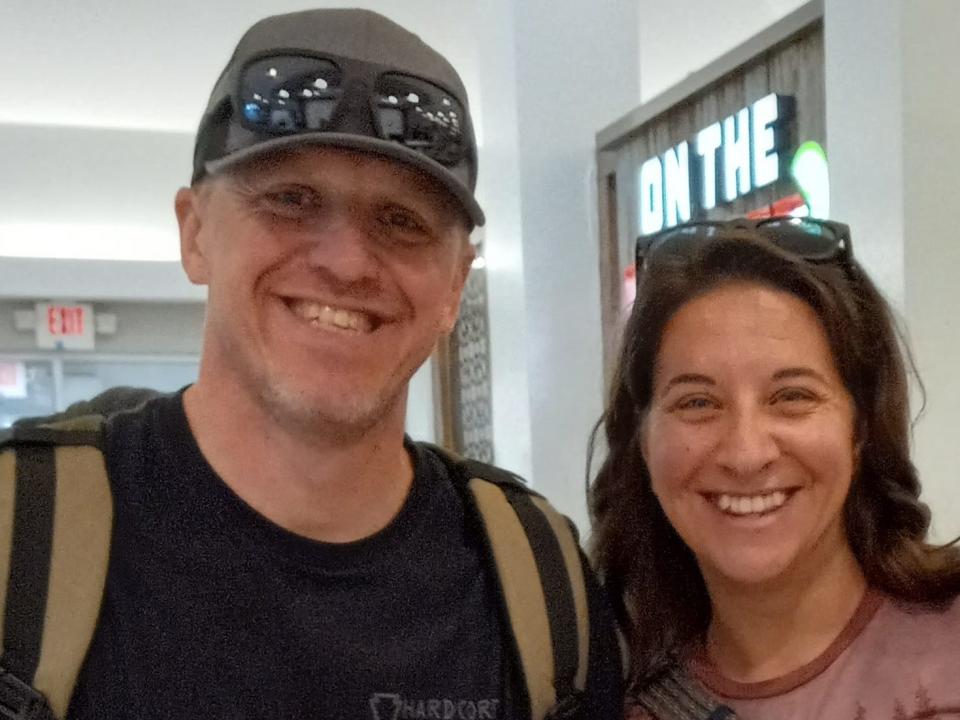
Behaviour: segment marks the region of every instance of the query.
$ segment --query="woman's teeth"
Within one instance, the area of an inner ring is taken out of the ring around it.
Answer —
[[[788,493],[779,490],[777,491],[749,496],[728,494],[724,493],[712,496],[712,500],[719,509],[726,513],[739,516],[768,513],[783,506],[788,498]]]

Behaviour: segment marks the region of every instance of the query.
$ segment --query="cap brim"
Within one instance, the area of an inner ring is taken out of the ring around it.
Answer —
[[[221,158],[205,162],[204,167],[208,174],[216,174],[238,166],[256,158],[286,149],[309,145],[344,148],[381,155],[411,166],[435,179],[456,199],[466,212],[475,226],[483,226],[486,220],[483,211],[463,182],[452,172],[444,166],[417,152],[394,142],[351,134],[327,133],[306,133],[270,139],[242,149]]]

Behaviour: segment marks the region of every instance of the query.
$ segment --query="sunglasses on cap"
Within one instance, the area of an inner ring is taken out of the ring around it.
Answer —
[[[301,54],[275,54],[254,59],[242,68],[234,101],[242,126],[260,135],[282,137],[304,133],[327,132],[361,133],[398,144],[423,155],[446,167],[454,167],[471,153],[468,113],[454,94],[433,82],[411,75],[397,72],[361,60]]]
[[[645,259],[660,250],[682,249],[684,245],[737,234],[746,234],[759,237],[787,252],[810,262],[828,262],[849,263],[853,256],[850,228],[845,224],[828,220],[787,216],[754,220],[742,218],[726,221],[692,221],[637,238],[635,259],[638,284]]]

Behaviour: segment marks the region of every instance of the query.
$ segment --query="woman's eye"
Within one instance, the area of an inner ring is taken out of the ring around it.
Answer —
[[[791,401],[808,400],[813,399],[811,393],[800,389],[792,388],[780,391],[775,395],[775,399],[785,401]]]
[[[719,406],[715,399],[705,395],[694,395],[682,397],[673,404],[673,409],[683,417],[695,418],[701,418],[706,417],[718,410]]]
[[[791,411],[795,411],[805,409],[811,406],[817,402],[818,396],[810,390],[802,388],[785,388],[775,393],[771,402]]]
[[[712,407],[712,403],[707,398],[701,397],[694,397],[692,398],[684,399],[677,405],[682,409],[702,409]]]

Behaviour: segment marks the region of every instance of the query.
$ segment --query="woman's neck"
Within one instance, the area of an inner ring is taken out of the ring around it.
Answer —
[[[773,679],[797,670],[818,657],[832,644],[853,616],[865,593],[866,581],[851,551],[845,545],[845,551],[826,558],[812,558],[806,568],[761,586],[748,586],[726,582],[717,578],[706,578],[712,605],[712,619],[707,635],[706,649],[711,662],[722,675],[737,682],[749,683]]]

